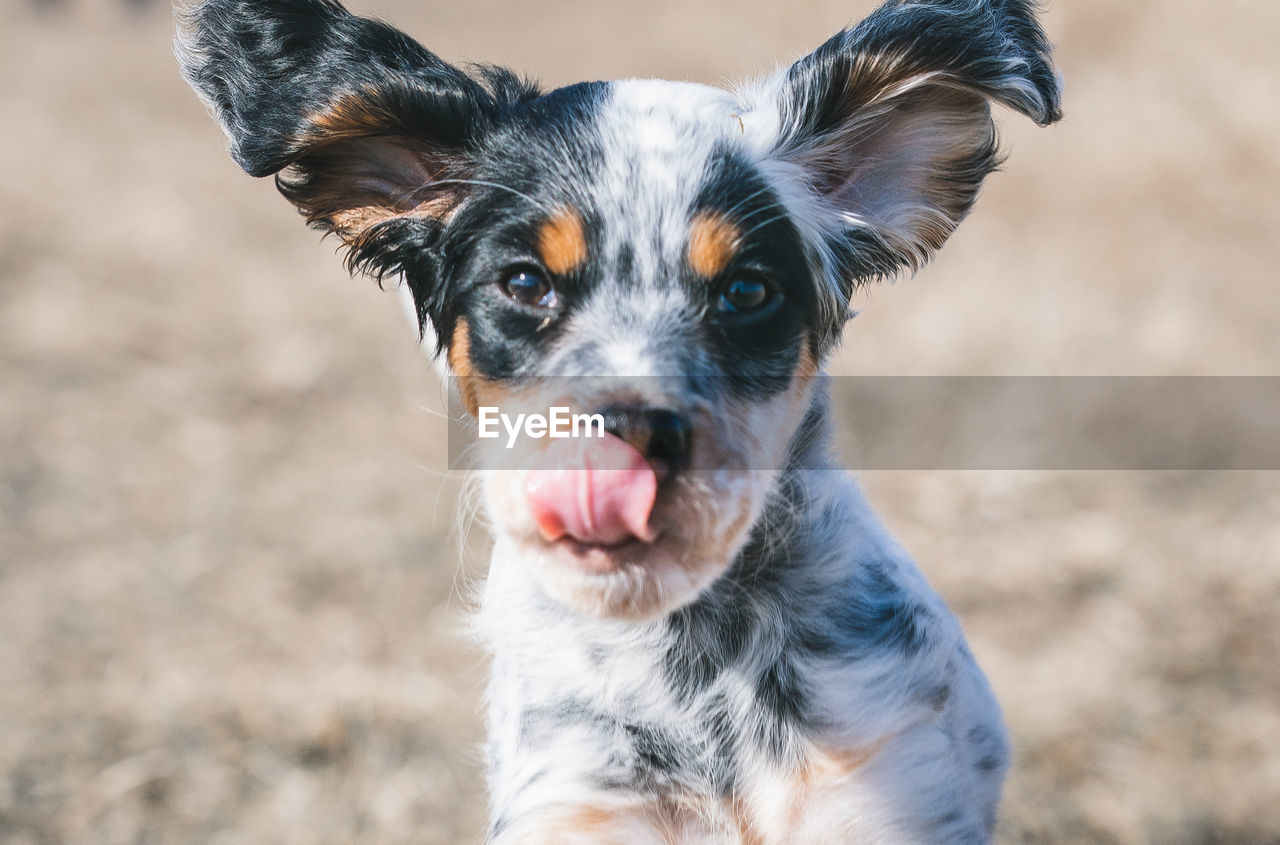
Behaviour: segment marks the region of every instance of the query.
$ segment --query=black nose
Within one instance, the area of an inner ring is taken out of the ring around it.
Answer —
[[[669,472],[679,469],[687,460],[691,443],[691,428],[687,418],[671,409],[630,406],[610,406],[597,411],[605,417],[605,429],[630,444],[662,469]]]

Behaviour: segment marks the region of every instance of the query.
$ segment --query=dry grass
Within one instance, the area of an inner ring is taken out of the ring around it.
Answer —
[[[337,263],[265,184],[238,175],[201,107],[180,83],[169,55],[167,17],[84,0],[42,17],[14,0],[0,13],[0,659],[0,841],[16,843],[451,843],[475,840],[483,813],[476,749],[482,663],[456,635],[466,586],[479,573],[457,567],[456,480],[443,475],[440,389],[416,355],[393,297],[343,277]],[[1006,708],[1018,749],[1001,828],[1003,842],[1280,843],[1280,474],[1232,473],[868,473],[871,495],[962,618]],[[911,282],[870,293],[836,368],[851,373],[1276,373],[1275,235],[1280,229],[1280,102],[1272,38],[1280,7],[1243,2],[1060,0],[1047,18],[1068,83],[1067,123],[1046,133],[1006,119],[1013,157],[937,265]],[[553,83],[640,73],[718,81],[796,54],[869,8],[869,2],[649,2],[632,6],[365,1],[453,58],[499,58]]]

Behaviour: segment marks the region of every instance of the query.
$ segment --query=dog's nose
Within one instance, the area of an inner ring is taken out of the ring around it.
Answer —
[[[672,409],[614,405],[597,411],[605,417],[605,430],[625,441],[638,451],[662,473],[670,474],[682,467],[687,460],[691,444],[691,427],[686,417]]]

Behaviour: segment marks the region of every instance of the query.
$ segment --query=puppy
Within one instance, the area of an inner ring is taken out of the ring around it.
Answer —
[[[856,284],[919,268],[957,227],[1000,157],[989,105],[996,102],[1046,125],[1059,118],[1058,86],[1031,0],[893,0],[783,71],[732,91],[655,79],[583,83],[547,92],[500,66],[453,67],[389,25],[353,15],[333,0],[204,0],[185,11],[177,45],[183,73],[223,125],[234,160],[252,176],[271,176],[313,225],[342,239],[351,270],[404,282],[426,343],[455,378],[461,403],[472,415],[554,399],[601,422],[596,437],[530,440],[524,459],[483,473],[483,494],[496,539],[478,622],[494,658],[487,699],[493,843],[813,843],[988,842],[1009,754],[999,709],[955,619],[873,515],[856,486],[827,456],[828,401],[822,363],[838,343]]]

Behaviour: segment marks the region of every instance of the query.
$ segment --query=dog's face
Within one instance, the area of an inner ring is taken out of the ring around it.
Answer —
[[[540,526],[539,493],[555,519],[556,499],[602,498],[601,485],[617,488],[614,498],[645,497],[614,470],[589,479],[556,477],[564,462],[543,457],[555,441],[533,439],[521,445],[539,468],[486,471],[482,487],[493,524],[550,593],[579,610],[608,615],[644,616],[686,602],[726,568],[747,537],[806,408],[817,358],[838,324],[839,292],[829,288],[773,181],[748,143],[740,108],[727,93],[700,86],[650,81],[587,84],[551,93],[513,116],[480,145],[472,178],[481,181],[445,225],[441,246],[458,261],[446,319],[436,322],[467,405],[535,411],[559,404],[578,411],[615,410],[610,426],[659,469],[645,530],[609,533],[580,523],[563,535]],[[664,419],[668,444],[649,443]],[[593,465],[612,457],[588,454]]]
[[[728,567],[756,525],[778,470],[790,460],[822,358],[837,341],[854,284],[922,264],[964,217],[997,156],[988,100],[1001,101],[1045,123],[1056,117],[1056,88],[1037,29],[935,23],[946,4],[891,4],[782,73],[734,93],[698,85],[645,81],[581,84],[544,94],[501,68],[462,73],[384,24],[355,17],[330,0],[207,0],[191,9],[180,49],[185,73],[222,119],[238,163],[255,175],[277,174],[280,188],[315,224],[343,238],[353,269],[402,276],[412,293],[421,326],[453,372],[466,409],[544,410],[553,402],[607,418],[610,434],[593,444],[531,445],[523,466],[485,474],[485,497],[496,528],[550,594],[584,613],[631,617],[649,616],[685,603]]]

